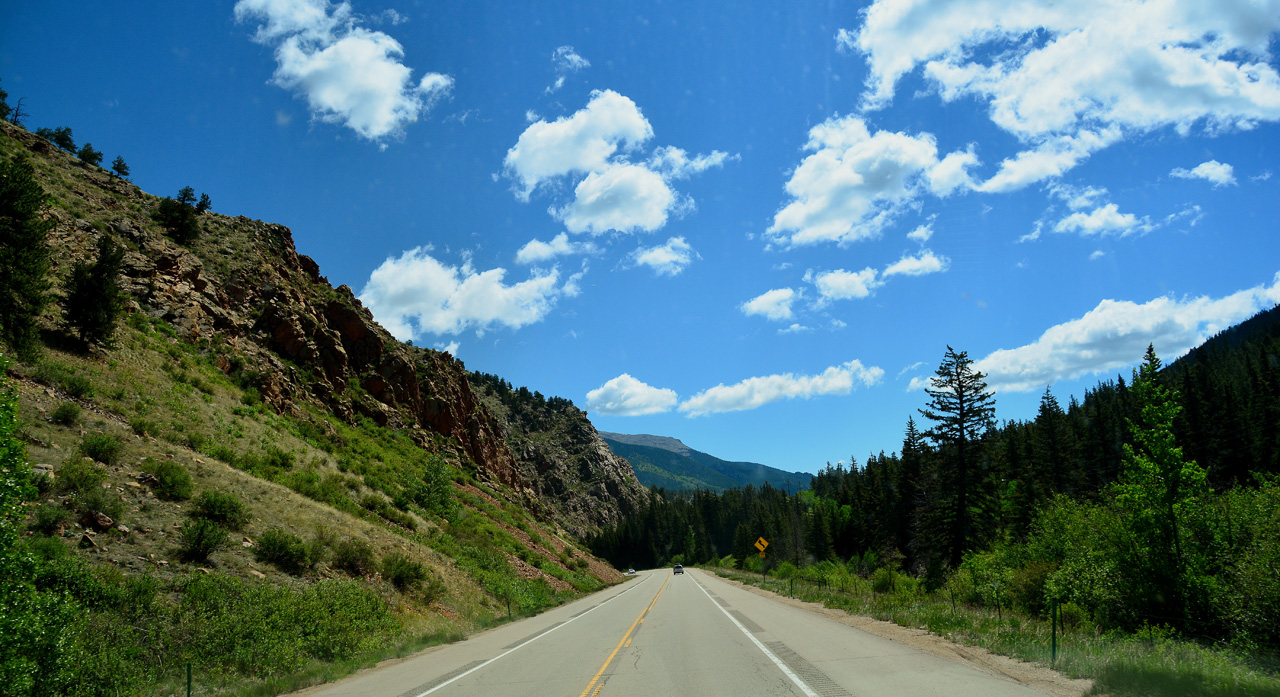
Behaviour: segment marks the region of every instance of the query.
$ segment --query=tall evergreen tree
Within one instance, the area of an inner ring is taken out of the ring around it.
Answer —
[[[983,435],[993,421],[995,400],[985,381],[985,375],[973,369],[966,351],[957,352],[949,345],[943,360],[926,390],[930,400],[925,408],[918,411],[935,424],[926,434],[938,448],[938,475],[935,484],[943,487],[934,503],[942,508],[935,512],[935,523],[943,523],[947,528],[943,551],[951,566],[958,567],[965,552],[973,548],[979,539],[978,521],[974,519],[975,509],[981,507],[982,485],[981,474],[978,470],[978,453]]]
[[[64,304],[66,320],[77,332],[82,341],[109,343],[123,306],[123,298],[119,277],[124,251],[104,234],[98,239],[96,259],[92,262],[79,262],[73,267],[69,289]]]
[[[118,155],[112,163],[111,171],[117,176],[123,179],[127,179],[130,174],[130,170],[123,157]]]
[[[0,338],[24,359],[32,360],[39,352],[37,320],[48,301],[50,254],[46,239],[53,222],[40,216],[46,195],[36,180],[32,166],[25,158],[0,161]]]

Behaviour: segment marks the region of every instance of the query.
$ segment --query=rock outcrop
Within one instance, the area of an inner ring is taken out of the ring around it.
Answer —
[[[165,320],[183,340],[219,346],[217,366],[243,383],[251,383],[271,408],[301,416],[304,402],[318,406],[349,422],[366,417],[383,426],[406,431],[422,448],[445,452],[480,479],[509,486],[525,495],[527,503],[579,534],[616,520],[635,507],[642,489],[628,463],[614,456],[581,411],[565,412],[564,426],[534,441],[521,430],[534,421],[505,406],[499,415],[475,393],[464,365],[448,354],[404,344],[391,337],[347,286],[332,287],[313,259],[297,252],[289,228],[246,218],[204,213],[200,218],[203,234],[187,248],[172,242],[149,216],[158,199],[98,168],[82,168],[72,191],[91,212],[49,209],[56,222],[49,241],[57,250],[54,272],[65,274],[72,264],[91,255],[98,235],[112,235],[127,247],[122,273],[130,311]],[[2,134],[44,157],[63,157],[43,139],[5,123]]]

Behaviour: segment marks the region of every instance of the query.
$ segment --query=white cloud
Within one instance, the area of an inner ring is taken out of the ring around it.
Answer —
[[[818,307],[824,306],[833,300],[858,299],[869,297],[883,282],[877,278],[878,273],[874,268],[868,267],[861,271],[853,272],[842,269],[819,273],[807,272],[803,280],[814,284],[819,294]]]
[[[233,10],[238,21],[261,21],[253,40],[274,47],[277,66],[273,82],[304,97],[315,119],[344,125],[366,139],[375,141],[402,133],[404,126],[413,122],[453,89],[453,77],[431,72],[414,82],[411,69],[402,64],[403,46],[388,34],[359,27],[348,3],[334,5],[327,0],[240,0]]]
[[[1147,2],[1120,0],[1080,0],[1070,3],[1042,0],[878,0],[861,14],[865,21],[853,36],[841,30],[837,45],[860,50],[870,68],[863,105],[874,110],[891,102],[901,77],[919,68],[945,102],[969,97],[987,101],[991,120],[1031,148],[1006,162],[999,173],[984,189],[1003,192],[1060,174],[1124,134],[1144,133],[1171,126],[1184,135],[1199,124],[1211,133],[1252,127],[1259,122],[1280,120],[1280,78],[1271,62],[1269,39],[1280,27],[1280,14],[1273,3],[1250,0],[1166,0]],[[1061,139],[1089,136],[1071,145]]]
[[[1140,361],[1147,345],[1152,343],[1166,362],[1184,353],[1216,333],[1280,302],[1280,272],[1270,286],[1260,285],[1217,299],[1204,296],[1180,300],[1169,296],[1159,297],[1142,304],[1106,299],[1081,317],[1049,328],[1035,342],[1013,349],[1000,349],[975,362],[974,367],[988,375],[988,383],[996,389],[1013,392],[1039,390],[1057,381],[1119,370]]]
[[[523,187],[516,194],[525,201],[539,185],[561,176],[603,171],[618,149],[634,149],[653,137],[652,127],[632,100],[611,90],[593,92],[588,105],[572,115],[550,122],[540,119],[529,126],[505,156],[504,165],[505,171]]]
[[[1138,232],[1146,232],[1152,229],[1150,222],[1146,217],[1140,219],[1131,213],[1120,213],[1116,203],[1108,203],[1088,212],[1076,211],[1059,220],[1053,227],[1054,232],[1076,232],[1086,236],[1115,234],[1123,236]]]
[[[919,226],[906,235],[910,239],[922,245],[928,242],[933,234],[932,223],[928,223]]]
[[[675,195],[661,176],[642,166],[633,164],[611,164],[589,174],[576,186],[574,201],[559,209],[553,209],[553,215],[562,221],[570,232],[599,235],[609,231],[629,232],[639,230],[651,232],[666,225],[669,211],[676,202]]]
[[[835,37],[838,52],[844,53],[851,53],[857,49],[857,35],[848,29],[840,28]]]
[[[789,247],[824,242],[846,243],[877,237],[901,210],[915,201],[923,189],[936,186],[938,192],[948,193],[964,182],[954,172],[963,172],[968,160],[965,155],[948,156],[940,163],[934,137],[927,133],[914,136],[899,132],[878,131],[872,134],[862,119],[851,116],[830,119],[812,128],[805,149],[812,151],[793,172],[785,188],[792,200],[776,213],[767,233],[771,240]]]
[[[1203,163],[1190,170],[1183,168],[1175,168],[1170,173],[1172,177],[1187,179],[1201,179],[1211,182],[1214,188],[1237,184],[1232,165],[1222,163],[1215,160],[1211,160]]]
[[[904,255],[900,260],[886,267],[883,273],[883,278],[888,278],[895,275],[917,276],[948,271],[950,264],[950,259],[944,256],[937,256],[931,250],[925,249],[915,256]]]
[[[1250,176],[1250,180],[1254,182],[1261,182],[1268,181],[1273,175],[1273,171],[1269,170],[1265,170],[1257,175]]]
[[[1100,250],[1096,250],[1089,255],[1089,261],[1095,261],[1102,258],[1106,256],[1106,252]]]
[[[968,150],[952,152],[944,157],[936,164],[930,167],[926,173],[927,186],[931,192],[940,197],[945,197],[959,189],[969,190],[975,186],[968,169],[981,164],[971,145]]]
[[[848,394],[856,385],[871,386],[882,380],[884,371],[878,367],[865,368],[859,360],[853,360],[838,366],[830,367],[818,375],[796,375],[789,373],[748,378],[733,385],[720,384],[699,393],[679,404],[679,410],[690,417],[714,413],[749,410],[783,399],[808,398],[821,395]]]
[[[744,303],[740,307],[741,311],[747,316],[758,315],[763,316],[770,320],[779,321],[792,318],[792,305],[798,296],[792,288],[784,288],[770,290]]]
[[[567,75],[577,72],[590,66],[590,62],[578,54],[572,46],[565,45],[557,48],[552,55],[552,60],[555,67],[556,78],[552,85],[546,88],[545,93],[550,94],[556,92],[564,85]]]
[[[778,334],[785,334],[800,333],[812,331],[812,328],[798,323],[794,323],[789,326],[778,330]]]
[[[556,257],[574,254],[590,254],[596,251],[595,247],[588,243],[575,243],[570,241],[566,233],[561,233],[547,243],[537,239],[532,239],[517,251],[515,261],[520,264],[532,264],[550,260]]]
[[[671,146],[656,147],[647,163],[647,167],[669,179],[685,179],[714,167],[722,167],[725,161],[740,159],[739,155],[732,155],[719,151],[713,151],[707,155],[696,155],[691,159],[683,149]]]
[[[633,263],[637,265],[647,266],[654,270],[658,275],[675,276],[682,272],[696,258],[700,258],[696,251],[689,245],[683,237],[672,237],[664,244],[652,247],[642,247],[635,250],[630,256]]]
[[[718,151],[690,157],[682,148],[657,147],[647,161],[632,162],[629,157],[640,152],[654,134],[651,125],[631,99],[610,90],[593,92],[587,106],[570,116],[550,122],[539,118],[526,128],[504,159],[504,174],[516,183],[516,197],[526,202],[538,188],[562,184],[566,180],[573,185],[574,200],[548,209],[550,214],[563,222],[570,232],[600,235],[610,231],[622,232],[651,231],[664,227],[671,215],[682,216],[696,208],[692,199],[672,191],[669,181],[688,177],[737,158]]]
[[[504,282],[506,269],[498,268],[477,272],[468,260],[458,267],[448,265],[432,257],[429,248],[418,247],[407,251],[397,258],[389,258],[372,272],[360,295],[360,299],[373,313],[378,321],[400,340],[411,339],[423,333],[439,335],[454,334],[473,329],[479,334],[496,326],[515,329],[540,321],[551,309],[560,295],[575,296],[578,273],[561,286],[557,269],[535,272],[526,280],[509,285]]]
[[[456,358],[459,356],[458,352],[460,345],[458,341],[453,341],[446,344],[442,343],[438,343],[434,344],[434,348],[438,350],[449,354]]]
[[[587,393],[587,406],[590,411],[616,416],[633,416],[667,412],[677,405],[678,396],[675,391],[663,388],[655,388],[624,373],[610,380],[600,387]]]

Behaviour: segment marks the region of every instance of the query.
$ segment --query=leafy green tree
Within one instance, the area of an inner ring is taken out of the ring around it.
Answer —
[[[73,267],[69,289],[64,302],[64,310],[67,323],[74,328],[83,342],[109,343],[123,308],[123,294],[120,283],[120,271],[123,258],[123,249],[117,245],[106,235],[102,235],[97,242],[97,256],[93,262],[79,262]]]
[[[1184,459],[1182,448],[1175,442],[1174,423],[1182,409],[1178,393],[1164,386],[1157,375],[1162,366],[1152,346],[1148,346],[1142,365],[1133,371],[1132,392],[1134,400],[1134,416],[1128,420],[1131,439],[1124,446],[1124,463],[1115,493],[1126,527],[1136,546],[1131,568],[1136,579],[1150,585],[1156,611],[1174,612],[1186,618],[1186,589],[1190,585],[1189,552],[1182,531],[1208,494],[1205,471],[1195,462]]]
[[[193,187],[187,186],[180,189],[176,200],[180,203],[190,206],[194,206],[196,202],[195,193]]]
[[[104,156],[102,152],[97,150],[92,147],[91,143],[87,142],[81,146],[77,152],[77,156],[84,164],[96,167],[100,166]]]
[[[0,609],[0,691],[7,695],[58,695],[59,664],[62,660],[65,634],[74,619],[75,607],[59,594],[39,591],[33,582],[33,559],[20,540],[28,500],[35,496],[24,447],[15,435],[18,424],[17,393],[4,377],[4,360],[0,356]]]
[[[202,193],[200,199],[195,208],[197,213],[203,213],[207,211],[211,208],[211,200],[207,193]]]
[[[36,180],[32,166],[25,158],[20,157],[0,162],[0,338],[26,360],[33,360],[39,352],[37,320],[48,302],[50,254],[46,239],[53,222],[40,216],[47,195]]]
[[[927,407],[918,411],[935,425],[925,433],[938,447],[938,475],[932,483],[941,488],[934,493],[933,532],[945,536],[943,550],[952,568],[958,568],[965,552],[973,548],[979,540],[979,526],[974,514],[981,503],[981,476],[978,471],[978,456],[983,434],[993,422],[995,397],[988,389],[983,373],[973,370],[971,360],[964,351],[957,352],[949,345],[943,360],[926,390],[929,400]]]
[[[118,155],[112,163],[111,170],[117,176],[123,179],[127,179],[130,174],[130,170],[123,157]]]

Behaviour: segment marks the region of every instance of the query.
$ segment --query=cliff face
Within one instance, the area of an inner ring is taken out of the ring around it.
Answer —
[[[634,506],[641,488],[629,465],[610,452],[581,411],[565,412],[563,427],[534,436],[518,430],[531,421],[505,411],[499,418],[473,390],[464,364],[447,354],[402,344],[381,327],[345,284],[334,289],[311,258],[297,253],[289,228],[246,218],[205,213],[199,217],[204,232],[187,248],[172,242],[149,216],[158,200],[97,168],[83,168],[73,182],[61,181],[78,205],[49,209],[56,223],[49,240],[55,251],[55,272],[65,273],[72,263],[91,255],[97,236],[114,235],[127,247],[122,277],[130,311],[167,320],[184,340],[226,346],[218,368],[256,387],[266,404],[301,417],[307,405],[327,411],[348,422],[368,417],[380,425],[405,431],[423,449],[451,454],[480,479],[509,486],[526,496],[525,503],[578,532],[615,521]],[[4,135],[22,143],[35,157],[62,157],[45,140],[4,123]]]

